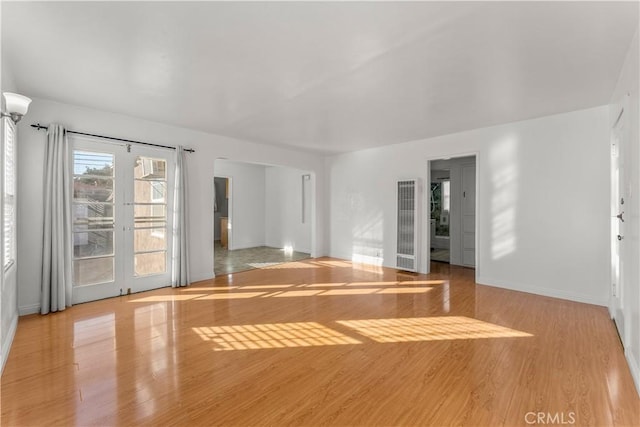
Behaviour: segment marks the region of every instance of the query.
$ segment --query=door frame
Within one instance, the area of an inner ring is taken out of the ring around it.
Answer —
[[[127,176],[124,177],[125,183],[125,204],[124,208],[126,220],[131,220],[132,224],[124,224],[125,227],[130,227],[132,232],[124,235],[125,250],[131,249],[131,253],[125,253],[123,266],[124,270],[123,279],[133,285],[129,287],[134,293],[171,286],[173,250],[173,220],[175,185],[175,151],[166,148],[132,145],[129,154],[133,157],[157,157],[166,160],[166,171],[165,169],[167,187],[166,192],[166,236],[165,240],[166,248],[166,268],[165,273],[142,276],[135,276],[135,226],[133,222],[135,218],[135,180],[133,167],[126,170]],[[166,285],[157,287],[157,279],[166,281]],[[163,276],[163,280],[158,276]]]
[[[449,155],[445,154],[441,155],[427,157],[425,192],[430,187],[431,177],[431,163],[438,160],[449,160],[458,158],[475,156],[475,188],[476,192],[475,207],[475,283],[480,276],[481,266],[479,262],[480,256],[480,251],[481,231],[478,225],[481,223],[481,217],[480,202],[482,194],[479,183],[480,181],[481,160],[481,155],[480,151],[471,151],[467,152],[461,152]],[[419,265],[419,272],[425,274],[429,274],[431,261],[430,250],[431,243],[430,228],[429,224],[422,227],[422,241],[421,248],[424,254],[421,258],[424,265]],[[422,197],[422,203],[423,221],[430,221],[426,216],[430,211],[428,204],[430,201],[429,197]]]
[[[113,155],[115,171],[113,177],[116,190],[114,208],[114,262],[113,281],[78,286],[72,285],[72,299],[74,304],[114,297],[127,294],[129,289],[134,293],[158,288],[171,286],[171,281],[173,241],[173,219],[172,214],[175,183],[174,181],[175,161],[170,149],[150,147],[142,147],[131,145],[131,151],[127,151],[128,144],[116,143],[93,137],[81,135],[71,135],[70,140],[69,160],[71,176],[74,176],[74,150],[85,150],[91,152],[102,152]],[[166,272],[162,275],[168,277],[167,283],[157,287],[149,278],[157,275],[143,276],[139,278],[135,277],[133,265],[134,248],[133,209],[133,198],[134,194],[133,167],[127,162],[139,155],[145,157],[159,157],[166,158],[167,164],[166,172],[167,176],[167,231]],[[73,178],[70,183],[70,190],[73,195]],[[121,168],[125,172],[118,172]]]
[[[228,235],[227,250],[233,250],[233,202],[233,180],[232,176],[224,175],[215,175],[213,181],[214,201],[215,199],[215,178],[223,178],[227,180],[227,193],[228,199],[227,204],[228,214],[227,212],[228,223],[232,226],[228,230]],[[215,212],[212,212],[214,218],[215,220]],[[215,231],[215,224],[214,229]],[[215,235],[214,240],[215,242]]]
[[[615,120],[609,130],[610,158],[610,215],[611,219],[610,234],[610,273],[609,300],[608,311],[615,325],[622,343],[623,347],[629,342],[629,329],[626,324],[624,305],[625,271],[625,257],[624,224],[615,216],[625,210],[619,200],[624,199],[628,202],[630,197],[624,190],[626,186],[624,164],[629,151],[628,146],[629,141],[626,123],[629,109],[628,96],[624,95],[620,103],[616,104],[615,115]],[[622,122],[622,128],[619,132],[618,148],[614,148],[614,137],[617,127]],[[614,194],[616,185],[618,186],[618,194]],[[617,239],[618,234],[622,236],[622,240]],[[619,274],[615,276],[616,266]]]

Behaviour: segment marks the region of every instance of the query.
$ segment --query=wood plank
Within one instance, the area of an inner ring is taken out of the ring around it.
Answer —
[[[640,425],[640,404],[613,325],[605,308],[474,284],[474,270],[434,262],[431,275],[409,274],[386,268],[371,268],[325,257],[225,276],[179,289],[168,288],[79,305],[48,316],[33,315],[20,318],[17,332],[2,378],[1,425],[415,425],[524,426],[526,413],[542,413],[568,422],[571,413],[577,425]]]

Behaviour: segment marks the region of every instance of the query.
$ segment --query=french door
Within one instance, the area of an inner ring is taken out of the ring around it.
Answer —
[[[72,162],[73,166],[73,246],[74,250],[73,269],[73,302],[78,303],[168,286],[171,282],[173,182],[174,174],[173,152],[166,149],[133,146],[127,147],[93,140],[76,138],[73,142]]]

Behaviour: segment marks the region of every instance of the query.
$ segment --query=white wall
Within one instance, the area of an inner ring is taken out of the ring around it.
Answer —
[[[43,124],[61,123],[70,129],[136,140],[172,145],[181,144],[198,150],[187,158],[187,167],[191,205],[189,214],[191,223],[189,243],[192,280],[196,281],[213,277],[213,184],[215,159],[222,157],[238,161],[303,168],[314,172],[323,178],[316,181],[316,195],[320,201],[317,206],[323,206],[324,160],[319,156],[299,151],[278,148],[162,124],[111,113],[34,98],[28,117],[19,123],[20,141],[18,148],[18,215],[21,220],[18,225],[18,256],[21,261],[18,268],[18,302],[20,314],[34,313],[38,311],[40,296],[40,282],[43,212],[42,208],[43,186],[42,166],[44,161],[45,132],[30,129],[29,124],[39,122]],[[316,208],[314,213],[318,226],[312,245],[316,256],[324,255],[322,223],[322,211]]]
[[[16,256],[15,263],[5,272],[0,270],[0,315],[1,323],[0,328],[1,332],[0,337],[0,369],[3,369],[16,331],[18,319],[17,284],[17,271],[18,261]],[[13,75],[8,67],[7,61],[2,61],[2,67],[0,79],[0,93],[7,91],[12,92],[17,92],[16,86],[14,82]],[[20,132],[17,132],[15,142],[18,147],[20,143]],[[0,245],[0,260],[4,259],[3,251],[5,246]],[[4,171],[0,176],[0,185],[3,185]],[[4,98],[1,96],[2,100],[0,105],[4,112]],[[3,205],[2,194],[4,193],[0,191],[0,205]],[[4,128],[0,127],[1,136],[4,132]],[[17,201],[20,201],[19,192],[16,196]],[[3,210],[0,209],[0,215],[3,215]],[[21,221],[18,215],[17,222]]]
[[[335,156],[327,160],[327,185],[331,200],[328,208],[330,255],[345,258],[382,256],[385,266],[394,266],[395,244],[395,183],[397,179],[420,177],[424,187],[427,180],[428,160],[477,153],[477,279],[479,283],[603,305],[608,303],[609,210],[608,129],[608,106],[590,109]],[[427,268],[424,262],[428,232],[428,214],[424,214],[421,272]],[[428,198],[422,195],[423,212],[428,213]]]
[[[230,189],[231,193],[230,220],[231,231],[229,245],[229,250],[261,246],[265,246],[265,165],[235,162],[219,159],[214,164],[215,176],[231,178]]]
[[[640,394],[640,290],[638,286],[640,282],[640,198],[637,194],[640,190],[640,149],[639,118],[640,114],[639,103],[639,76],[640,72],[639,41],[638,30],[635,35],[630,47],[615,90],[613,94],[610,114],[609,129],[613,127],[622,103],[626,103],[625,124],[628,128],[629,143],[625,155],[625,166],[628,179],[624,184],[627,194],[625,202],[625,218],[623,272],[623,314],[625,321],[626,334],[623,338],[625,345],[625,353],[638,391]]]
[[[309,175],[309,172],[291,168],[269,167],[266,170],[266,214],[265,218],[266,228],[266,242],[267,246],[279,248],[290,246],[296,251],[309,253],[311,248],[311,202],[312,198],[307,190],[306,205],[307,213],[303,224],[302,219],[302,175]],[[312,180],[305,185],[310,189]]]

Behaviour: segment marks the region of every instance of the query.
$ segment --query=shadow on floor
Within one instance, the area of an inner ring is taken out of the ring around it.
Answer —
[[[220,242],[216,241],[214,247],[214,272],[216,276],[265,267],[282,263],[310,258],[310,254],[301,252],[285,253],[284,249],[267,247],[260,247],[232,250],[230,251],[221,247]]]

